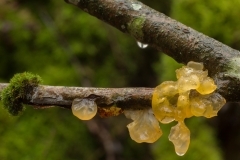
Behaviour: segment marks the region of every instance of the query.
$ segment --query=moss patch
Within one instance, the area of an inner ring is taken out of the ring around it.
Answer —
[[[15,74],[13,78],[10,80],[10,84],[5,88],[4,89],[1,94],[3,105],[4,108],[7,109],[10,114],[14,116],[17,116],[24,108],[23,104],[22,104],[33,91],[33,88],[38,86],[38,85],[41,81],[41,80],[40,76],[36,75],[33,74],[28,72],[24,72],[24,73]]]

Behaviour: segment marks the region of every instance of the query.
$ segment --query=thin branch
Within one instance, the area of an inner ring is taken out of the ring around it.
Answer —
[[[86,12],[108,23],[123,32],[129,34],[139,41],[149,45],[167,54],[180,63],[186,64],[190,61],[203,62],[204,66],[209,71],[209,75],[214,79],[218,86],[218,92],[225,97],[227,101],[233,101],[237,102],[240,101],[240,88],[238,87],[240,84],[240,52],[229,47],[219,42],[214,39],[200,33],[191,28],[184,25],[154,10],[140,2],[135,0],[93,0],[95,1],[87,0],[64,0],[68,3],[70,3],[80,8]]]
[[[48,108],[53,106],[57,106],[69,109],[71,109],[72,102],[75,98],[79,98],[93,100],[95,101],[98,107],[103,108],[108,108],[113,106],[123,109],[121,110],[128,109],[136,109],[151,108],[151,101],[153,89],[151,88],[98,88],[76,87],[50,86],[40,85],[39,87],[35,87],[31,96],[25,96],[29,98],[24,103],[32,105],[36,108]],[[0,93],[8,84],[0,84]]]

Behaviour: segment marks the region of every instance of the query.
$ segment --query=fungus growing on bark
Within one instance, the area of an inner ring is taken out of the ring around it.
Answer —
[[[72,111],[75,116],[82,120],[89,120],[91,119],[96,115],[97,111],[97,107],[96,103],[92,100],[84,99],[79,99],[77,98],[73,100],[72,105]]]
[[[216,116],[218,112],[226,102],[224,98],[219,94],[214,92],[217,87],[215,84],[213,79],[207,76],[209,71],[203,70],[204,68],[203,64],[191,61],[187,64],[188,65],[176,70],[177,81],[168,81],[164,82],[155,88],[152,99],[152,107],[154,114],[158,120],[160,122],[165,124],[174,121],[178,121],[178,124],[172,128],[170,132],[169,139],[174,144],[176,153],[181,156],[185,154],[188,148],[190,141],[190,133],[189,129],[185,126],[184,121],[185,118],[189,118],[193,116],[203,116],[209,118]]]

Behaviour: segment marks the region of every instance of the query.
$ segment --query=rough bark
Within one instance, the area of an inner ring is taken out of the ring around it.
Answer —
[[[240,69],[240,52],[229,47],[214,39],[200,33],[195,30],[180,23],[154,10],[140,2],[135,0],[64,0],[68,3],[70,3],[80,8],[86,12],[113,26],[123,32],[131,35],[138,41],[148,44],[156,49],[165,53],[175,59],[177,62],[185,64],[190,61],[202,62],[207,70],[209,71],[209,75],[213,78],[218,86],[218,92],[225,97],[228,102],[232,101],[236,102],[240,101],[240,88],[238,87],[240,84],[240,77],[239,73]]]
[[[99,108],[109,108],[111,107],[125,109],[142,109],[151,107],[151,101],[153,89],[151,88],[98,88],[78,87],[74,87],[52,86],[45,86],[41,85],[34,88],[32,93],[28,93],[32,95],[25,96],[29,98],[23,102],[35,106],[35,108],[48,108],[54,106],[59,106],[64,108],[71,109],[72,101],[76,98],[84,98],[90,100],[94,100]],[[9,84],[0,84],[0,93],[5,87]],[[103,114],[108,114],[103,110],[99,110],[103,112],[102,116],[104,116]],[[109,117],[107,115],[104,117]],[[107,113],[110,114],[112,113]]]

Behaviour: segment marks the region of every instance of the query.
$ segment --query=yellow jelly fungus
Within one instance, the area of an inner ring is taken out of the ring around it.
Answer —
[[[177,121],[181,121],[185,119],[185,118],[189,118],[193,116],[193,114],[191,112],[190,107],[189,92],[190,91],[182,93],[181,93],[178,98],[177,105],[177,107],[175,109],[175,120]]]
[[[174,115],[175,114],[174,111],[174,107],[170,105],[169,101],[165,98],[162,99],[164,100],[157,105],[157,106],[152,108],[155,114],[155,116],[159,121],[160,122],[164,124],[170,123],[171,122],[175,120]]]
[[[169,140],[173,143],[175,148],[175,152],[180,156],[183,156],[186,152],[188,149],[190,142],[190,131],[186,126],[183,121],[179,121],[177,125],[171,128],[171,129],[168,139],[169,137]]]
[[[156,87],[156,92],[161,91],[157,94],[159,94],[163,96],[169,96],[171,97],[177,94],[178,92],[177,83],[173,81],[167,81],[163,82],[163,83]]]
[[[212,94],[208,96],[206,94],[206,96],[211,102],[212,108],[213,106],[213,111],[212,115],[215,116],[217,116],[218,111],[221,109],[226,102],[226,101],[219,93],[215,93],[213,94]]]
[[[199,87],[200,86],[200,82],[198,76],[193,74],[192,75],[185,77],[180,77],[178,80],[178,89],[179,93],[185,92],[191,90],[191,89],[195,89]]]
[[[196,70],[203,70],[204,67],[202,63],[194,62],[195,61],[191,61],[189,62],[188,62],[187,66]]]
[[[200,100],[197,98],[195,99],[193,99],[191,105],[191,112],[192,112],[194,116],[204,116],[208,118],[212,117],[211,116],[212,108],[210,104],[209,105],[208,101],[204,100]]]
[[[200,82],[203,78],[207,77],[208,73],[208,71],[207,70],[203,71],[204,70],[200,70],[198,69],[203,68],[203,65],[200,63],[198,63],[199,65],[199,67],[194,66],[196,68],[189,67],[193,65],[189,65],[189,63],[193,63],[191,62],[190,62],[186,65],[188,66],[184,66],[181,68],[176,70],[176,76],[178,80],[180,77],[184,77],[187,78],[188,76],[195,75],[199,78]],[[195,63],[196,63],[198,62],[194,62]]]
[[[178,80],[177,82],[170,81],[168,82],[164,82],[155,88],[152,99],[152,107],[154,114],[158,120],[162,123],[169,123],[174,120],[181,121],[192,116],[204,116],[208,118],[215,116],[219,110],[225,102],[224,98],[220,95],[218,95],[218,101],[214,101],[214,105],[213,102],[214,96],[210,96],[215,94],[214,91],[218,87],[214,83],[213,79],[207,76],[207,71],[201,70],[205,67],[200,63],[194,62],[189,62],[188,65],[176,70],[176,73]],[[195,96],[190,97],[190,93],[194,90],[199,94],[195,94]],[[214,109],[214,106],[218,106],[218,109]]]
[[[178,80],[180,77],[186,77],[193,73],[194,71],[194,69],[186,66],[181,67],[183,68],[178,69],[174,72],[176,72],[176,76]]]
[[[203,63],[192,62],[192,61],[187,64],[188,65],[176,70],[176,76],[178,80],[176,82],[170,81],[164,82],[155,88],[152,99],[152,109],[154,114],[158,121],[165,124],[174,121],[178,121],[178,124],[174,127],[172,127],[171,132],[169,136],[169,140],[173,142],[175,147],[176,153],[179,155],[184,155],[188,148],[190,141],[190,132],[184,123],[184,118],[189,118],[193,116],[203,116],[207,118],[210,118],[217,115],[217,113],[222,107],[226,102],[224,98],[219,94],[214,92],[217,87],[214,82],[212,78],[208,77],[208,71],[204,69]]]
[[[189,91],[187,92],[185,92],[179,95],[177,103],[177,107],[181,108],[185,108],[190,105],[189,95]]]
[[[162,123],[166,124],[171,122],[175,120],[174,115],[174,107],[172,104],[176,103],[177,99],[176,95],[178,94],[177,83],[173,81],[168,81],[164,82],[156,87],[154,94],[153,92],[153,97],[154,101],[152,101],[152,108],[156,118]]]
[[[96,115],[97,111],[97,107],[96,103],[92,100],[84,99],[74,99],[72,103],[72,112],[74,115],[75,116],[82,120],[89,120],[91,119]]]
[[[219,94],[217,93],[212,93],[214,94],[206,95],[200,95],[195,97],[191,99],[191,111],[194,116],[205,116],[206,118],[210,118],[218,115],[217,114],[217,113],[222,107],[226,102],[224,98]]]
[[[159,139],[162,134],[162,132],[160,128],[159,123],[153,114],[152,110],[150,109],[146,110],[136,110],[138,111],[132,110],[125,110],[124,113],[126,117],[133,120],[133,122],[127,125],[130,135],[131,138],[138,143],[146,142],[148,143],[152,143]]]
[[[211,77],[205,77],[207,78],[203,79],[199,87],[195,89],[201,94],[209,94],[213,92],[217,87],[214,83],[213,79],[209,78]]]

